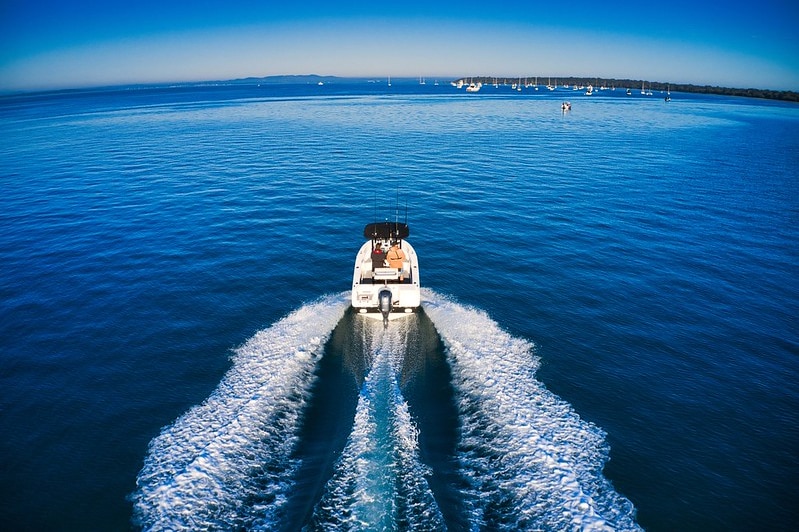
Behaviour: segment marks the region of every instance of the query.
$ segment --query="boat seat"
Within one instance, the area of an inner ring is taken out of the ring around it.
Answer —
[[[375,268],[373,274],[373,278],[379,280],[394,280],[399,278],[399,273],[397,269],[391,268]]]
[[[373,278],[372,263],[371,259],[367,259],[361,262],[361,277],[364,279],[369,279]]]

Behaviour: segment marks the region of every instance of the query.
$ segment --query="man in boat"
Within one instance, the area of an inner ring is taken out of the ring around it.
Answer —
[[[375,268],[381,268],[385,266],[386,255],[384,254],[380,243],[378,241],[375,246],[371,254],[372,266],[373,272]]]
[[[399,270],[400,274],[399,280],[403,282],[404,278],[402,274],[403,262],[406,258],[404,252],[399,248],[399,244],[397,241],[393,241],[391,247],[391,248],[386,255],[386,259],[388,260],[390,268],[394,268]]]

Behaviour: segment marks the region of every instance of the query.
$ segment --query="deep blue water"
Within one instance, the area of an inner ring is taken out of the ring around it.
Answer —
[[[475,95],[441,85],[341,83],[322,86],[223,86],[117,89],[0,97],[0,525],[7,530],[116,530],[133,528],[378,529],[559,529],[576,527],[660,530],[795,530],[799,463],[799,106],[757,100],[672,94],[672,101],[609,90],[596,95],[486,87]],[[363,224],[396,212],[397,195],[420,260],[424,311],[385,330],[348,313],[346,300]],[[568,98],[574,107],[564,115],[559,105]]]

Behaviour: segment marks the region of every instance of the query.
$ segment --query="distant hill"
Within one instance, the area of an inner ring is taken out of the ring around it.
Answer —
[[[305,83],[312,84],[316,84],[321,81],[323,82],[341,79],[335,76],[323,76],[312,74],[307,75],[280,75],[261,77],[251,77],[229,80],[224,83],[237,84],[300,84]]]

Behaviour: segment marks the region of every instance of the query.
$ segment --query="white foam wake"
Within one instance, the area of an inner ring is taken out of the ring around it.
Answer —
[[[471,492],[464,494],[470,513],[470,528],[483,529],[488,526],[509,530],[640,530],[634,519],[635,509],[628,500],[616,492],[601,473],[609,453],[602,430],[578,417],[570,405],[547,390],[534,376],[538,366],[532,343],[510,336],[483,312],[456,303],[427,289],[423,293],[423,305],[445,344],[456,391],[462,426],[458,455],[461,466],[471,484]]]
[[[364,323],[371,341],[366,343],[373,357],[372,367],[364,382],[357,405],[354,425],[346,446],[325,489],[325,495],[315,509],[312,521],[306,530],[442,530],[446,529],[440,510],[425,478],[432,472],[420,462],[418,451],[418,433],[398,384],[397,375],[406,350],[403,327],[408,321],[394,322],[385,332],[381,323],[369,320]]]
[[[137,478],[137,491],[133,496],[135,521],[146,530],[248,529],[274,526],[286,498],[287,481],[295,465],[289,457],[295,442],[296,426],[310,386],[316,361],[322,355],[325,341],[348,307],[349,293],[343,293],[306,305],[256,335],[236,351],[232,367],[217,388],[206,401],[188,411],[152,441],[143,468]]]

